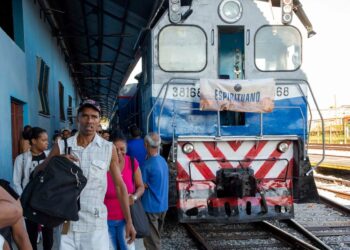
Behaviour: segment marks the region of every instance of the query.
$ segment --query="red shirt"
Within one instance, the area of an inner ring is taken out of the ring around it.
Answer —
[[[104,202],[107,207],[108,213],[108,220],[120,220],[124,219],[124,218],[119,201],[117,198],[117,196],[113,180],[111,175],[108,171],[107,174],[107,190]],[[134,186],[132,180],[132,171],[131,160],[129,156],[125,155],[125,164],[123,169],[121,173],[122,177],[123,180],[126,186],[128,194],[130,194],[134,193]],[[139,165],[136,159],[134,158],[135,165],[134,163],[135,168],[134,171],[138,170]]]

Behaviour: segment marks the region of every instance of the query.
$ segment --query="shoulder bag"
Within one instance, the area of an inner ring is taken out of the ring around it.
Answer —
[[[66,221],[76,221],[79,219],[78,214],[80,207],[79,200],[80,194],[87,182],[86,178],[83,174],[82,170],[71,161],[64,157],[60,156],[55,156],[50,159],[46,168],[31,179],[25,188],[21,196],[21,202],[22,204],[24,217],[34,222],[50,227],[54,227]],[[67,144],[65,142],[65,148],[67,148]]]
[[[135,201],[133,205],[130,206],[130,211],[134,227],[137,233],[136,238],[142,238],[150,235],[150,229],[149,222],[144,210],[144,209],[140,198]],[[134,188],[135,192],[136,191],[134,175],[135,170],[134,159],[133,157],[130,157],[131,161],[132,171],[132,180]]]

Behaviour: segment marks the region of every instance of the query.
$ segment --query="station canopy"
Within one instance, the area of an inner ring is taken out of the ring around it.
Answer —
[[[37,0],[41,9],[40,13],[51,26],[52,33],[63,52],[78,91],[81,98],[92,98],[100,103],[103,116],[110,117],[114,110],[119,89],[122,87],[140,57],[139,49],[149,29],[162,14],[166,8],[164,0],[62,0]]]

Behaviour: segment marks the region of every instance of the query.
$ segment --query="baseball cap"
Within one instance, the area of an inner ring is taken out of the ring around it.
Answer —
[[[88,107],[90,107],[94,109],[100,113],[101,113],[101,109],[99,105],[95,100],[90,99],[86,99],[82,101],[79,106],[77,113],[80,113],[81,112],[83,108]]]

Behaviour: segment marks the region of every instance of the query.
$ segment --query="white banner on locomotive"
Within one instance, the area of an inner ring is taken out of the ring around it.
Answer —
[[[226,110],[242,112],[256,112],[263,113],[270,112],[274,109],[275,89],[275,83],[274,79],[270,78],[268,79],[240,80],[205,79],[200,79],[200,87],[201,91],[200,100],[200,106],[201,110],[210,110],[214,111],[219,110]]]

